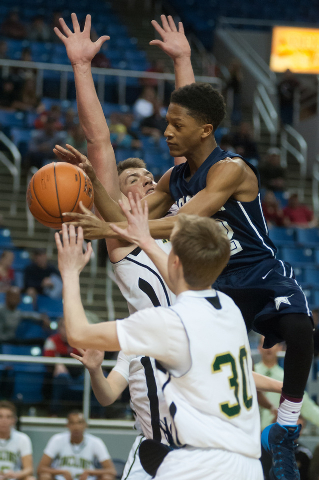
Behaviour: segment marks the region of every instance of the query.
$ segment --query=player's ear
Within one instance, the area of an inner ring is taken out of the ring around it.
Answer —
[[[212,124],[206,124],[202,126],[203,131],[201,136],[203,139],[206,138],[212,134],[213,134],[214,129]]]

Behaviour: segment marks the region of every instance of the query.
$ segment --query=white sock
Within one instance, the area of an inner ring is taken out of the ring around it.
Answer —
[[[299,417],[302,404],[302,400],[301,402],[292,402],[288,400],[284,399],[278,408],[277,421],[280,425],[296,425]]]

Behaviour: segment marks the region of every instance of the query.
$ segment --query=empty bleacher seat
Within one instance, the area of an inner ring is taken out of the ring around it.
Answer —
[[[319,229],[317,228],[304,229],[298,228],[300,229],[296,229],[296,238],[297,242],[306,246],[312,247],[316,247],[319,246]]]
[[[15,246],[14,245],[11,237],[11,233],[9,229],[5,228],[1,228],[3,229],[0,229],[0,247],[2,250],[5,249],[14,249]]]
[[[303,266],[306,264],[310,265],[314,263],[314,253],[313,249],[308,248],[288,247],[283,247],[281,251],[283,260],[289,262],[293,266]]]
[[[23,295],[19,304],[17,308],[18,310],[26,312],[33,312],[34,310],[33,304],[33,300],[31,296],[27,295]]]
[[[276,228],[271,228],[269,231],[269,236],[270,238],[276,246],[280,246],[295,245],[295,229],[291,228],[274,227]]]
[[[0,110],[0,123],[1,127],[23,127],[25,124],[25,114],[22,112],[16,111],[18,112],[11,112],[3,110]]]
[[[16,250],[14,253],[14,259],[12,267],[16,270],[22,270],[31,263],[30,256],[29,252],[25,250]]]
[[[48,297],[44,295],[38,295],[37,300],[37,304],[39,313],[43,313],[47,314],[50,318],[55,318],[63,316],[63,307],[62,300],[55,300]]]
[[[310,285],[319,288],[319,269],[317,268],[312,268],[310,267],[305,269],[304,279],[304,283],[307,285]]]
[[[42,393],[44,377],[46,370],[45,366],[41,364],[17,363],[11,362],[10,379],[14,382],[12,400],[15,400],[22,397],[23,403],[35,403],[40,402],[44,399]],[[2,354],[11,355],[29,355],[36,356],[41,355],[41,349],[37,346],[23,346],[4,344],[2,347]]]

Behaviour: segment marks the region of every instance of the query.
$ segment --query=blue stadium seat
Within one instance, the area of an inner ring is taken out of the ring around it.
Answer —
[[[314,287],[318,287],[319,289],[319,269],[317,268],[310,268],[310,267],[305,269],[304,282],[306,285],[310,285]]]
[[[31,263],[30,256],[29,252],[25,250],[16,250],[14,253],[14,261],[12,267],[16,270],[22,270]]]
[[[305,272],[306,268],[294,267],[294,269],[295,277],[298,283],[301,284],[305,283]]]
[[[1,127],[15,127],[13,126],[20,127],[24,127],[25,125],[25,114],[22,112],[7,112],[9,111],[0,110],[0,123]]]
[[[0,247],[2,250],[5,249],[14,249],[15,247],[11,237],[11,233],[9,229],[5,228],[1,228],[3,229],[0,229]]]
[[[63,316],[63,307],[62,300],[55,300],[48,297],[44,295],[38,295],[37,300],[37,304],[38,308],[37,308],[40,313],[44,313],[51,317],[55,318]]]
[[[23,295],[19,304],[17,308],[18,310],[26,312],[33,312],[34,310],[33,304],[33,300],[31,296],[27,295]]]
[[[15,334],[17,339],[22,340],[26,340],[26,339],[30,340],[34,339],[38,340],[41,339],[45,339],[48,337],[49,333],[45,331],[42,327],[42,323],[39,321],[26,318],[22,320],[18,326]]]
[[[291,245],[291,246],[295,245],[295,229],[291,228],[287,228],[275,227],[276,228],[271,228],[269,231],[269,236],[270,238],[276,246],[284,246]]]
[[[315,247],[319,246],[319,229],[317,228],[305,229],[298,228],[300,229],[296,229],[296,238],[297,242],[305,246],[314,247]]]
[[[313,299],[312,308],[319,308],[319,289],[314,289],[313,294]]]
[[[15,127],[14,127],[10,130],[10,134],[13,142],[17,147],[22,157],[27,154],[29,142],[31,138],[32,133],[30,129],[21,128]]]
[[[310,265],[314,263],[314,252],[311,248],[286,247],[282,247],[282,260],[289,262],[293,266],[301,266]]]
[[[3,305],[5,303],[6,293],[4,292],[0,292],[0,305]]]

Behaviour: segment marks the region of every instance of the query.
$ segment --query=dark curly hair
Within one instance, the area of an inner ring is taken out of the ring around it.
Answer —
[[[212,124],[215,131],[225,116],[226,112],[226,106],[222,95],[208,83],[194,83],[180,88],[172,92],[170,100],[171,103],[177,104],[187,109],[190,116],[191,116],[201,123],[206,124]]]

